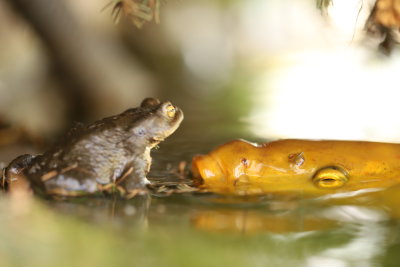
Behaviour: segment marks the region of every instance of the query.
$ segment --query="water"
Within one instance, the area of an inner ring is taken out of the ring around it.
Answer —
[[[300,266],[400,266],[400,228],[399,187],[382,192],[362,192],[358,195],[336,198],[303,198],[301,194],[279,196],[269,195],[253,197],[230,197],[204,193],[190,192],[170,195],[163,193],[155,194],[151,197],[144,196],[129,200],[123,200],[115,197],[101,198],[77,198],[64,201],[11,199],[3,196],[0,206],[0,248],[1,266],[69,266],[74,265],[111,266]],[[190,184],[190,179],[179,174],[178,165],[183,161],[189,163],[194,154],[207,152],[216,146],[240,134],[232,131],[228,134],[210,136],[197,130],[191,132],[188,125],[153,152],[153,165],[149,177],[157,185]]]

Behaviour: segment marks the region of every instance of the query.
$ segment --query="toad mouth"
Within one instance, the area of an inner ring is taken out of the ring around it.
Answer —
[[[158,143],[164,140],[164,138],[162,138],[154,137],[150,139],[150,143]]]

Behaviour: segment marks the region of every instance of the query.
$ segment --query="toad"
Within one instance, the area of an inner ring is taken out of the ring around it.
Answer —
[[[180,109],[169,102],[162,102],[153,98],[146,98],[142,102],[140,107],[129,109],[120,114],[97,121],[87,126],[81,126],[71,129],[62,142],[41,155],[22,155],[13,160],[3,171],[3,180],[11,190],[14,183],[22,178],[28,180],[31,188],[37,193],[46,195],[67,196],[81,196],[111,190],[117,190],[124,196],[132,197],[138,193],[146,191],[146,185],[150,183],[146,177],[151,165],[150,151],[178,128],[184,116]]]

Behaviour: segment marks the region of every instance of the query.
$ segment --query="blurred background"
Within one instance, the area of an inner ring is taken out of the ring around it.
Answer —
[[[190,136],[206,136],[204,125],[211,132],[234,132],[236,136],[252,135],[262,139],[283,138],[361,139],[365,140],[400,141],[400,121],[395,118],[399,112],[397,74],[400,63],[395,47],[398,24],[396,16],[400,9],[396,0],[381,0],[379,7],[374,1],[344,0],[277,0],[225,1],[221,0],[151,1],[66,0],[62,1],[37,0],[33,1],[10,0],[0,2],[0,101],[1,143],[6,144],[26,139],[38,143],[46,143],[60,135],[75,122],[88,122],[120,112],[130,107],[137,106],[144,97],[153,96],[170,100],[185,110],[186,118],[181,131]]]
[[[209,151],[217,144],[236,138],[262,141],[280,138],[349,139],[400,142],[400,115],[398,75],[400,57],[397,47],[400,24],[400,0],[113,0],[0,0],[0,162],[7,162],[19,154],[40,153],[77,122],[88,123],[138,105],[144,97],[151,96],[170,101],[184,110],[185,119],[178,131],[152,153],[154,160],[149,178],[167,183],[182,181],[175,168],[183,161],[189,162],[193,154]],[[207,266],[399,266],[400,244],[398,187],[386,194],[361,197],[352,201],[327,203],[308,199],[274,198],[268,195],[255,199],[232,199],[210,195],[155,195],[150,199],[119,200],[111,197],[52,201],[0,195],[1,266],[111,266]]]

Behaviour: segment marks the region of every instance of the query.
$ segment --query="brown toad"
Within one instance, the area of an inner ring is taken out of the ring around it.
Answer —
[[[117,189],[122,193],[128,196],[146,188],[149,182],[146,177],[151,165],[150,150],[176,130],[183,119],[183,112],[177,107],[168,102],[162,102],[153,98],[143,100],[140,107],[129,109],[118,115],[102,119],[91,124],[86,127],[82,126],[72,129],[66,136],[63,142],[41,155],[22,155],[13,160],[3,171],[3,177],[12,189],[13,182],[25,176],[35,191],[46,195],[77,196],[91,194],[110,189]]]

